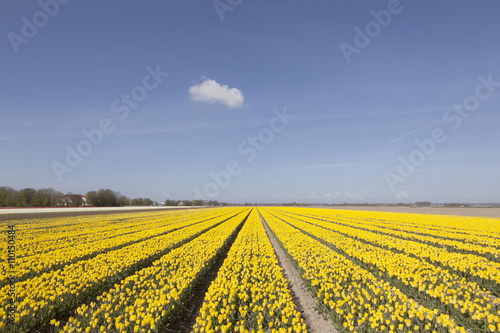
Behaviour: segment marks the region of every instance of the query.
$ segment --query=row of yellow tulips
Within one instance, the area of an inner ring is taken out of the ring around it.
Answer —
[[[485,284],[480,280],[476,281],[484,287],[495,293],[500,293],[500,263],[491,261],[481,256],[464,253],[451,252],[446,249],[441,247],[431,246],[423,243],[390,236],[347,226],[333,222],[327,222],[319,219],[296,215],[284,214],[312,224],[320,226],[330,230],[336,232],[388,249],[412,255],[421,259],[426,259],[433,263],[439,264],[459,272],[465,277],[474,277],[486,280]]]
[[[419,233],[427,233],[460,240],[465,239],[469,242],[475,242],[479,244],[494,245],[493,239],[500,240],[500,233],[498,229],[499,218],[476,217],[470,216],[436,215],[426,214],[402,213],[380,212],[352,211],[342,211],[342,215],[357,219],[364,222],[380,222],[389,226],[398,226]],[[332,214],[327,210],[321,210],[321,215]]]
[[[18,283],[16,287],[18,291],[17,296],[15,326],[7,328],[14,332],[26,332],[52,318],[58,313],[72,308],[86,298],[94,295],[100,291],[106,286],[117,282],[134,270],[150,262],[168,251],[177,245],[182,243],[228,218],[224,216],[180,229],[169,233],[111,251],[106,252],[86,260],[82,260],[59,269],[51,271]],[[6,304],[8,297],[8,285],[0,289],[0,304]],[[6,315],[4,309],[0,307],[0,329],[6,324]],[[243,209],[230,208],[235,216]]]
[[[411,289],[418,302],[425,301],[426,297],[418,296],[422,293],[439,302],[436,308],[442,308],[451,313],[455,313],[455,319],[471,318],[467,323],[473,329],[488,329],[493,323],[496,332],[496,323],[500,323],[500,300],[477,284],[453,273],[424,261],[411,257],[402,253],[398,253],[365,243],[333,231],[322,228],[290,217],[282,216],[292,225],[330,244],[350,257],[368,265],[388,277],[392,278]]]
[[[124,245],[142,241],[160,234],[170,232],[174,230],[212,218],[216,216],[201,213],[194,216],[187,220],[182,218],[172,219],[167,218],[161,219],[152,225],[150,223],[140,224],[131,228],[122,228],[106,233],[101,233],[97,230],[93,241],[86,239],[82,241],[75,239],[77,237],[69,237],[64,240],[59,239],[53,249],[48,247],[47,251],[33,255],[17,258],[16,262],[18,279],[23,280],[27,277],[32,277],[52,269],[92,255],[96,255]],[[8,263],[5,261],[0,264],[0,285],[2,285],[7,278],[6,274]],[[22,249],[27,247],[23,242]]]
[[[169,325],[176,311],[181,309],[184,300],[193,284],[209,266],[223,246],[227,243],[230,237],[248,214],[247,209],[218,226],[213,228],[184,245],[170,252],[156,261],[152,265],[126,278],[110,290],[97,297],[97,303],[82,306],[77,309],[77,315],[69,319],[61,330],[65,332],[157,332]],[[59,328],[59,323],[53,319],[54,326]]]
[[[307,216],[328,221],[335,223],[340,223],[354,227],[364,229],[410,240],[413,240],[440,247],[444,246],[448,248],[453,249],[485,255],[489,258],[497,258],[500,262],[500,237],[485,236],[481,237],[470,232],[464,233],[451,232],[448,230],[432,230],[416,225],[410,227],[373,219],[358,219],[350,218],[350,214],[343,216],[333,216],[326,210],[323,212],[318,212],[312,215],[307,213],[303,216]],[[303,215],[304,212],[297,211],[296,214]]]
[[[306,328],[293,302],[288,285],[258,213],[255,208],[240,232],[216,278],[210,286],[192,332],[278,332],[291,330],[295,332],[305,332]]]
[[[464,328],[459,326],[447,315],[434,311],[419,304],[407,296],[400,290],[392,286],[386,281],[378,278],[369,271],[355,264],[350,260],[284,222],[270,213],[271,210],[263,209],[262,214],[272,230],[287,252],[296,263],[305,280],[309,284],[317,299],[318,306],[327,313],[340,331],[349,332],[466,332]]]
[[[65,247],[68,244],[74,244],[88,242],[92,242],[112,237],[120,233],[134,232],[163,222],[168,222],[180,221],[189,219],[184,215],[194,216],[203,212],[199,210],[183,210],[183,214],[177,211],[161,212],[147,213],[137,213],[132,215],[120,214],[105,215],[103,216],[94,215],[75,217],[71,217],[71,224],[63,223],[66,221],[60,218],[46,220],[52,221],[40,225],[33,223],[29,224],[30,229],[19,229],[18,221],[14,222],[18,236],[23,240],[18,256],[23,257],[47,252]]]

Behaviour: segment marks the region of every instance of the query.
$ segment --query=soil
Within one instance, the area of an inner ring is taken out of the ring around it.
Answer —
[[[349,210],[372,211],[406,213],[426,214],[443,215],[475,216],[476,217],[487,217],[500,218],[500,208],[496,207],[489,208],[479,207],[419,207],[397,206],[320,206],[314,208],[329,209]]]
[[[284,271],[285,278],[289,279],[289,285],[291,289],[293,300],[297,307],[297,310],[302,313],[308,332],[314,333],[339,332],[332,323],[316,310],[316,305],[315,300],[310,291],[304,283],[301,276],[283,250],[274,236],[271,232],[266,222],[261,216],[265,228],[272,245],[278,258],[280,264]]]
[[[189,209],[198,209],[193,207],[167,208],[164,209],[160,208],[154,210],[148,209],[142,209],[138,207],[137,209],[120,210],[118,207],[116,210],[100,210],[78,211],[62,211],[58,212],[56,211],[37,213],[5,213],[9,210],[4,210],[0,211],[0,222],[4,221],[17,220],[31,219],[40,218],[47,218],[68,217],[89,215],[108,214],[113,214],[147,212],[151,211],[154,212],[165,210],[172,211],[172,210]]]

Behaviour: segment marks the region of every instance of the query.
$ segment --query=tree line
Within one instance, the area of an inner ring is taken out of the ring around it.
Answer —
[[[42,189],[36,190],[32,188],[25,188],[18,191],[10,187],[0,187],[0,207],[54,207],[64,196],[64,194],[51,188]]]
[[[223,202],[219,202],[215,200],[206,201],[197,199],[195,200],[174,200],[168,199],[164,202],[165,206],[228,206],[228,204]]]
[[[83,200],[82,195],[70,193],[64,194],[51,188],[37,189],[29,188],[25,188],[18,191],[10,187],[0,187],[0,207],[47,207],[70,206],[80,206],[84,205],[101,207],[124,206],[148,206],[157,204],[149,198],[139,198],[131,199],[115,191],[108,189],[100,189],[97,191],[90,191],[85,194],[86,202]]]
[[[20,190],[16,190],[10,187],[0,187],[0,207],[47,207],[70,206],[80,206],[85,205],[89,206],[102,207],[137,206],[149,206],[158,205],[158,203],[149,198],[137,198],[131,199],[124,195],[110,189],[100,189],[97,191],[90,191],[85,194],[86,202],[83,200],[81,195],[70,193],[64,194],[52,188],[35,189],[31,188],[25,188]],[[167,206],[225,206],[229,204],[221,203],[215,200],[208,201],[198,200],[174,200],[168,199],[163,203]]]

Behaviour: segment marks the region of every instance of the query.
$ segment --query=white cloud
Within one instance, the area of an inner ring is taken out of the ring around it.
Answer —
[[[371,201],[376,200],[378,199],[376,195],[369,194],[367,191],[363,190],[361,190],[360,193],[352,193],[346,192],[344,195],[345,198],[351,200],[360,200],[358,201],[364,200],[366,201],[367,200]]]
[[[220,103],[226,105],[231,108],[235,108],[242,107],[244,102],[244,98],[242,93],[240,89],[234,88],[230,88],[226,85],[222,85],[215,81],[211,79],[205,78],[205,81],[200,84],[194,85],[189,88],[189,92],[192,100],[200,102],[216,103]]]
[[[327,199],[333,199],[341,197],[341,194],[338,192],[332,192],[334,193],[329,192],[328,193],[324,193],[324,197]]]
[[[409,197],[409,194],[405,191],[400,191],[396,193],[395,194],[395,198],[399,200],[403,200]]]

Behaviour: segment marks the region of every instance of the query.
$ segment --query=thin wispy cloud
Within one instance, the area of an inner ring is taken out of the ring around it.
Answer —
[[[13,145],[15,145],[26,149],[27,147],[24,146],[14,141],[13,141],[10,139],[3,136],[0,136],[0,139]]]
[[[399,111],[386,111],[376,112],[350,113],[339,114],[337,113],[332,113],[313,115],[309,115],[297,117],[297,121],[312,121],[329,120],[336,121],[334,120],[353,119],[358,119],[380,117],[398,117],[410,115],[419,114],[436,113],[443,112],[448,108],[442,107],[436,108],[430,108],[414,109]]]
[[[161,128],[162,127],[146,128],[137,128],[133,129],[125,130],[121,132],[118,132],[114,135],[119,136],[127,136],[149,134],[159,134],[180,133],[199,130],[203,129],[216,128],[220,128],[224,126],[220,124],[216,124],[201,123],[197,124],[180,124],[180,125]]]
[[[404,135],[390,141],[384,144],[379,146],[372,150],[367,152],[367,154],[370,153],[377,151],[403,139],[414,134],[423,130],[442,121],[442,118],[438,120],[434,121],[414,130],[409,132]]]
[[[304,168],[309,169],[330,168],[340,168],[357,166],[364,165],[364,163],[355,162],[335,163],[313,163],[323,159],[309,159],[298,162],[280,163],[268,164],[256,167],[255,169],[262,169],[264,170],[281,168]]]
[[[438,119],[423,126],[407,133],[403,135],[384,144],[377,147],[372,150],[368,151],[367,154],[372,153],[386,147],[391,145],[405,138],[410,136],[423,130],[439,123],[451,117],[451,114],[450,116]],[[471,137],[469,138],[478,138],[488,136],[499,135],[497,134],[491,134],[487,135],[483,135]],[[482,108],[485,109],[497,109],[497,107],[490,107],[488,108]],[[440,111],[446,111],[446,109],[435,109],[433,110]],[[456,139],[452,141],[458,140],[457,141],[461,139]],[[462,139],[463,140],[466,138]]]

